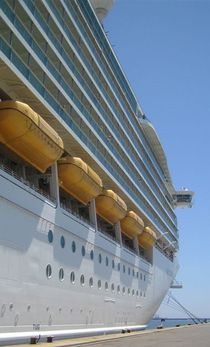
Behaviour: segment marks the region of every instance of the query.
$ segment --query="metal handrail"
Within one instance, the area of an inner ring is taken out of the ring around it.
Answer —
[[[55,203],[55,198],[45,192],[41,189],[25,178],[20,174],[19,174],[15,171],[10,168],[10,167],[6,165],[2,162],[0,162],[0,169],[16,179],[20,182],[33,190],[46,198],[51,201]]]

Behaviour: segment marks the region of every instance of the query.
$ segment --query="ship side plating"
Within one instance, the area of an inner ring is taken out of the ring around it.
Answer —
[[[177,254],[178,246],[178,234],[174,198],[176,194],[170,177],[164,152],[154,129],[146,119],[142,111],[89,1],[71,0],[50,1],[13,0],[0,0],[0,99],[0,198],[1,202],[0,261],[6,265],[0,269],[0,301],[1,315],[0,340],[5,341],[18,333],[20,339],[28,338],[34,329],[44,336],[50,331],[57,331],[57,335],[66,336],[77,330],[78,334],[118,331],[124,329],[140,329],[144,327],[159,307],[178,270]]]

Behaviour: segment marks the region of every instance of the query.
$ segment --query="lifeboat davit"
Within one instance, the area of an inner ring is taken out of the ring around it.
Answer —
[[[125,217],[125,218],[122,219],[120,223],[122,232],[125,233],[128,237],[133,238],[140,235],[142,232],[144,228],[144,223],[142,219],[133,211],[129,211]]]
[[[119,221],[124,218],[127,212],[127,207],[125,203],[116,193],[111,190],[106,190],[104,189],[102,193],[96,198],[96,210],[97,214],[110,223],[113,224]]]
[[[64,150],[63,141],[53,128],[39,115],[30,108],[27,104],[16,101],[2,101],[0,104],[0,142],[9,148],[27,162],[43,173],[56,161],[60,158]]]
[[[102,189],[102,181],[98,175],[81,159],[76,157],[70,157],[68,156],[58,161],[58,169],[59,183],[62,188],[71,195],[83,203],[86,204],[101,193]]]
[[[145,227],[143,231],[139,237],[138,238],[139,243],[143,248],[148,249],[152,247],[157,239],[156,233],[151,228],[147,226],[148,227]]]

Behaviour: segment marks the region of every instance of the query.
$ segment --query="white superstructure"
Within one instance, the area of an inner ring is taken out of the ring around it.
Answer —
[[[101,7],[93,1],[69,0],[52,1],[14,0],[0,0],[0,127],[0,263],[0,344],[14,341],[27,340],[33,336],[67,336],[143,329],[156,312],[173,281],[177,271],[178,232],[174,206],[179,204],[178,194],[174,190],[165,155],[155,130],[143,114],[92,7]],[[111,7],[112,1],[106,1],[107,12]]]

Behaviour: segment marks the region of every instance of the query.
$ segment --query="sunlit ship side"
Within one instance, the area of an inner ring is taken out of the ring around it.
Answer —
[[[157,310],[177,274],[178,231],[174,208],[190,206],[193,193],[186,190],[175,192],[162,146],[154,128],[142,111],[111,47],[101,24],[103,18],[111,7],[113,1],[51,0],[0,0],[0,213],[0,262],[0,343],[25,340],[35,337],[64,337],[144,329]]]

